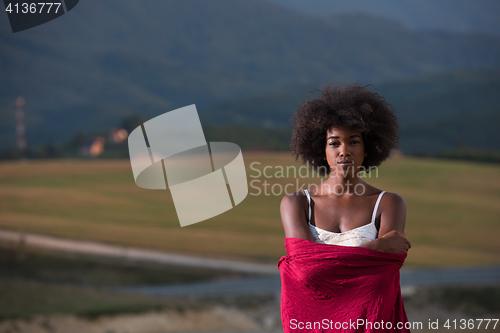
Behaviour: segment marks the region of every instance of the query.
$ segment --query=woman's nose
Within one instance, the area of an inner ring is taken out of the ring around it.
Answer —
[[[343,148],[341,150],[340,148],[339,155],[342,157],[349,156],[350,154],[348,150],[349,149]],[[343,147],[345,147],[344,145]]]

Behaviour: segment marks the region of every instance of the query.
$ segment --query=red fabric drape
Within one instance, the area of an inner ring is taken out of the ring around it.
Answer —
[[[403,327],[407,320],[401,296],[399,271],[405,260],[406,254],[387,253],[364,248],[321,244],[296,238],[285,238],[285,244],[288,255],[281,258],[278,264],[281,276],[281,313],[284,332],[411,332]]]

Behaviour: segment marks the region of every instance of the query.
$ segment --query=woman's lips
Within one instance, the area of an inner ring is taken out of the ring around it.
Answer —
[[[354,161],[350,160],[346,161],[339,161],[337,162],[338,164],[343,166],[347,165],[351,165],[354,164]]]

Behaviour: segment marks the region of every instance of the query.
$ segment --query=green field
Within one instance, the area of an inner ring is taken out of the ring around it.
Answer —
[[[289,153],[267,153],[245,152],[244,156],[249,181],[253,181],[249,196],[237,207],[217,217],[186,227],[180,227],[169,191],[141,189],[135,185],[129,160],[61,160],[0,162],[0,228],[78,239],[94,240],[108,243],[214,257],[274,263],[284,254],[283,235],[279,213],[279,204],[282,196],[281,187],[291,183],[287,190],[297,191],[295,177],[278,178],[280,168],[295,164]],[[378,177],[373,176],[368,182],[386,191],[398,193],[406,200],[408,212],[406,233],[413,245],[405,265],[422,266],[476,265],[500,263],[500,243],[497,238],[500,233],[500,165],[399,157],[386,162],[379,168]],[[263,190],[264,179],[269,185],[267,191],[274,189],[275,195],[257,194],[256,186]],[[319,183],[320,179],[309,173],[309,178],[300,179],[299,184]],[[262,170],[266,166],[272,166],[266,170],[272,178],[255,178],[258,174],[256,167]]]

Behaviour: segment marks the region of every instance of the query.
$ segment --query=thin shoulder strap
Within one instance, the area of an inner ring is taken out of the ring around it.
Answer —
[[[375,206],[373,211],[371,223],[373,224],[375,223],[375,219],[377,214],[378,207],[382,197],[385,192],[386,191],[382,191],[379,195]]]
[[[309,217],[308,222],[312,221],[311,220],[311,200],[310,195],[308,191],[308,190],[304,189],[306,190],[303,190],[307,198],[309,209]]]

